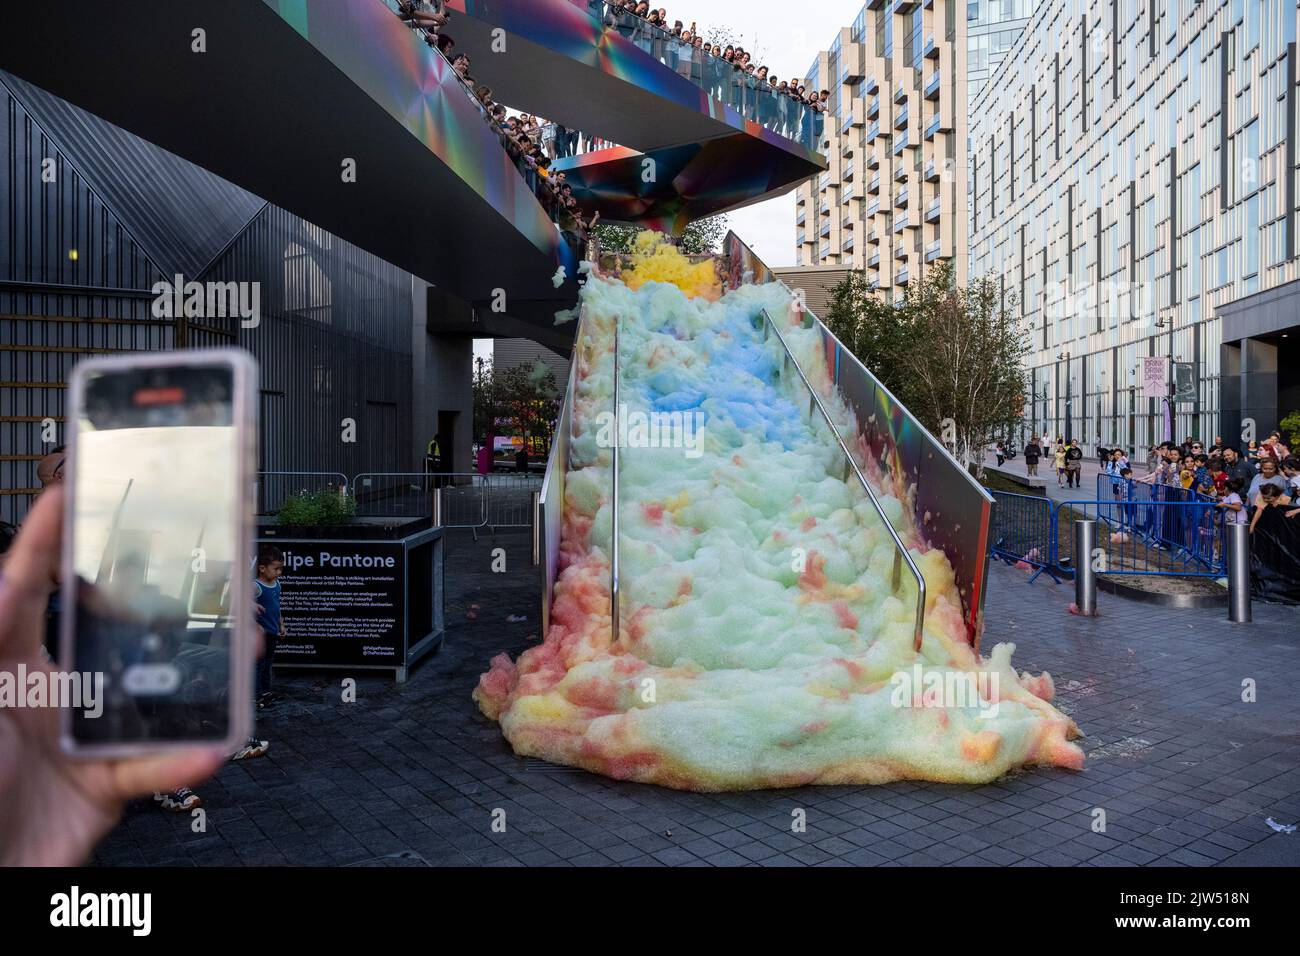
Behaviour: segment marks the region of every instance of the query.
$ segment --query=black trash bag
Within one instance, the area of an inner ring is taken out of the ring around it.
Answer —
[[[1266,601],[1300,606],[1300,516],[1285,518],[1286,511],[1293,510],[1291,506],[1272,506],[1264,509],[1251,536],[1252,593],[1254,597]]]

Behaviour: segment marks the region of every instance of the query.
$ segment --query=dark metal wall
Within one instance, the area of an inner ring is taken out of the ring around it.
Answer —
[[[258,282],[261,319],[256,327],[237,329],[239,344],[258,357],[262,374],[262,424],[260,448],[265,470],[357,472],[410,471],[417,451],[410,447],[412,296],[410,275],[280,209],[268,205],[204,276],[204,280]]]
[[[210,347],[237,342],[258,357],[262,367],[261,467],[267,470],[360,472],[408,470],[419,460],[410,444],[412,291],[410,275],[215,177],[46,94],[0,76],[0,520],[19,522],[38,489],[35,464],[51,448],[43,422],[53,419],[58,442],[62,442],[65,385],[73,365],[86,355],[128,351]],[[204,317],[176,320],[154,317],[152,286],[180,272],[188,280],[257,283],[261,319],[256,328],[240,328],[237,320]],[[182,234],[200,238],[181,243],[166,238]],[[355,422],[354,436],[345,436],[345,418]],[[226,231],[226,239],[214,234],[214,221]]]

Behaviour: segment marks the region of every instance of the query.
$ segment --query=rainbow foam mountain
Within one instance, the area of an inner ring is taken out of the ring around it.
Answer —
[[[702,791],[919,779],[980,784],[1026,764],[1082,768],[1075,723],[1052,706],[1052,677],[1015,673],[1008,643],[981,658],[967,643],[951,567],[914,529],[893,478],[874,461],[860,461],[927,582],[927,617],[921,651],[913,651],[914,592],[891,593],[894,547],[861,488],[842,480],[842,455],[821,420],[810,421],[803,384],[780,372],[783,350],[775,337],[765,340],[754,320],[766,308],[845,435],[858,433],[815,356],[818,335],[795,322],[788,293],[778,285],[745,286],[722,295],[711,262],[692,266],[672,249],[643,238],[637,268],[622,281],[590,276],[583,293],[588,345],[577,354],[576,396],[559,573],[548,634],[515,661],[498,654],[473,696],[519,753],[619,778]],[[616,321],[619,329],[619,395],[627,424],[620,453],[620,634],[611,645],[610,595],[612,343]],[[636,432],[639,411],[703,425],[674,443]]]

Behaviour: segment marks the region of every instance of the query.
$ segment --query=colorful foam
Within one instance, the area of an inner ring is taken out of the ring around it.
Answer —
[[[843,434],[855,434],[855,423],[814,358],[819,338],[796,321],[788,294],[778,285],[745,286],[721,296],[710,264],[710,280],[669,248],[646,241],[631,283],[590,276],[582,296],[590,347],[580,350],[559,573],[548,634],[516,661],[497,655],[473,696],[518,752],[614,777],[702,791],[916,779],[981,784],[1023,765],[1083,766],[1073,721],[1052,706],[1052,677],[1017,674],[1010,664],[1014,645],[1000,644],[982,658],[968,646],[950,563],[918,535],[899,496],[905,491],[880,462],[860,461],[927,582],[926,625],[920,653],[913,651],[914,589],[891,587],[895,548],[860,486],[843,481],[842,456],[822,421],[808,418],[807,394],[797,376],[780,374],[783,351],[754,321],[764,309],[772,316]],[[620,449],[619,543],[621,603],[619,639],[610,642],[611,451],[607,424],[613,409],[613,329],[619,328],[619,400],[629,413],[681,413],[704,422],[697,452],[636,442]]]

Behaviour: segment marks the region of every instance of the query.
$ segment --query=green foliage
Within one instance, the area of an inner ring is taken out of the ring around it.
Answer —
[[[480,362],[476,370],[473,386],[475,436],[479,440],[486,440],[489,434],[511,435],[525,439],[538,438],[548,450],[552,430],[559,413],[561,397],[554,373],[539,360],[531,365],[521,365],[499,373],[487,363]]]
[[[356,514],[356,503],[353,497],[333,490],[299,492],[287,498],[282,505],[277,518],[279,524],[294,526],[335,526],[351,524]]]
[[[715,254],[721,252],[721,245],[729,226],[729,221],[724,214],[694,221],[686,227],[680,239],[680,250],[689,255]],[[594,230],[603,252],[632,253],[636,236],[643,230],[637,227],[609,224],[600,224]]]
[[[1279,429],[1287,439],[1286,443],[1291,450],[1293,454],[1300,454],[1296,449],[1300,446],[1300,410],[1294,410],[1281,420]]]
[[[1004,308],[997,284],[985,278],[964,289],[955,285],[951,263],[941,263],[919,282],[907,288],[903,301],[896,306],[869,288],[864,273],[853,273],[834,290],[825,323],[915,416],[967,466],[981,462],[985,448],[1018,425],[1022,417],[1026,392],[1023,366],[1030,340],[1015,313],[1014,295]]]

